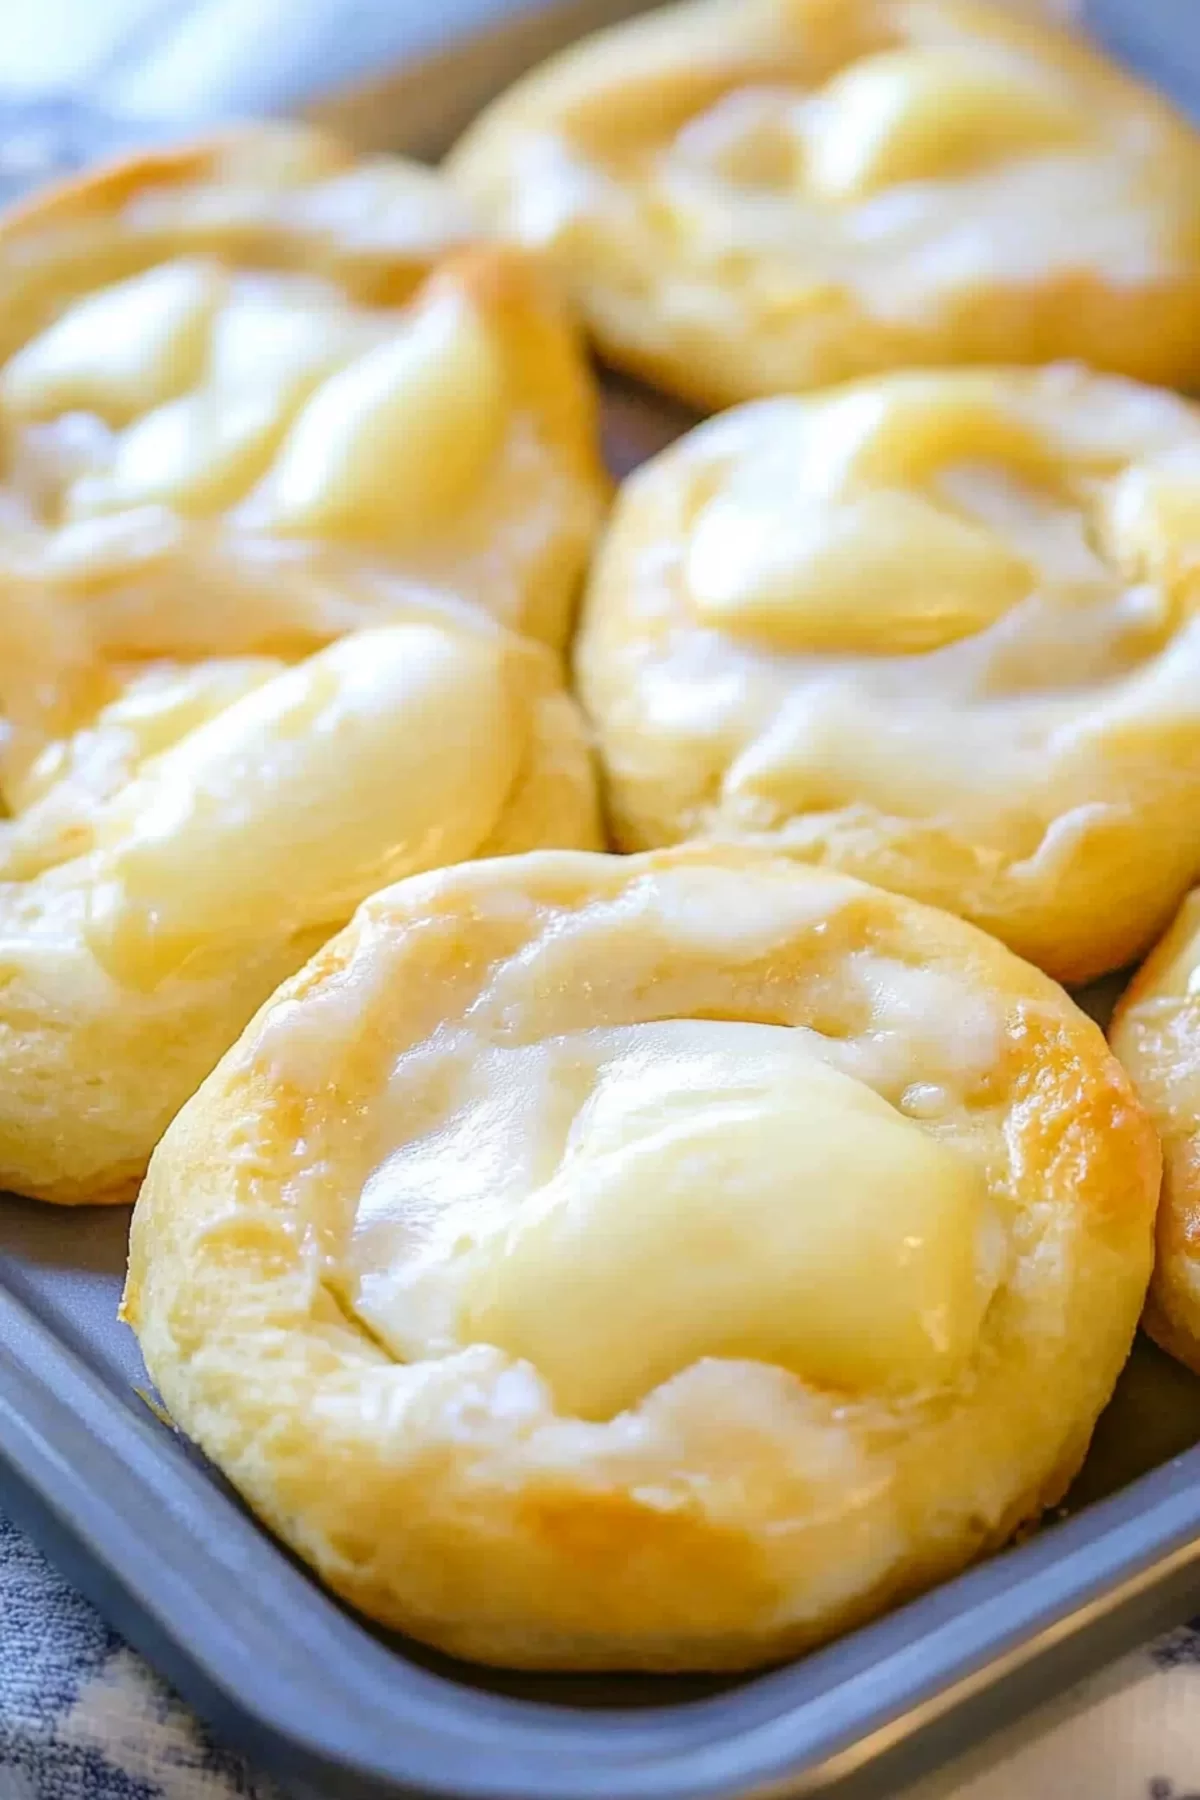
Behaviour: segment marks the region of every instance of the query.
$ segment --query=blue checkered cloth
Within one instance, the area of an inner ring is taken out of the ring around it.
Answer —
[[[22,1533],[0,1515],[0,1800],[231,1800],[277,1800],[270,1784],[253,1776],[241,1759],[217,1745],[185,1706],[148,1669],[144,1663],[63,1580]]]
[[[213,1739],[193,1715],[53,1569],[20,1532],[0,1516],[0,1800],[280,1800],[276,1789]],[[908,1800],[1200,1800],[1200,1625],[1199,1620],[1132,1656],[915,1789]]]

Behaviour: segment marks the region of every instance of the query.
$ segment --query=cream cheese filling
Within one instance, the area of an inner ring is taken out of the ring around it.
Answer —
[[[402,1132],[402,1141],[382,1151],[364,1186],[338,1279],[353,1310],[400,1360],[417,1361],[485,1342],[534,1365],[563,1413],[601,1421],[635,1405],[654,1388],[704,1357],[747,1358],[783,1367],[810,1384],[844,1391],[925,1389],[954,1379],[971,1355],[1003,1262],[1003,1227],[980,1166],[951,1132],[904,1114],[857,1074],[837,1065],[839,1049],[808,1029],[725,1020],[678,1018],[586,1028],[527,1044],[493,1043],[455,1026],[403,1060],[383,1129]]]

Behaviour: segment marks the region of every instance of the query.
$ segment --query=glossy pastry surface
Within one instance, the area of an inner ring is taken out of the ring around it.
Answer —
[[[1159,1168],[1156,1140],[1098,1030],[1053,983],[966,924],[839,876],[744,850],[693,847],[629,859],[546,852],[412,878],[366,902],[351,925],[275,995],[172,1126],[156,1152],[136,1210],[126,1308],[167,1407],[260,1513],[338,1592],[374,1617],[455,1653],[503,1664],[552,1668],[735,1668],[801,1650],[966,1564],[1062,1494],[1127,1352],[1148,1277]]]
[[[562,269],[607,357],[707,408],[910,365],[1005,360],[1038,363],[1066,355],[1141,379],[1190,386],[1200,372],[1200,138],[1164,101],[1035,9],[965,0],[691,0],[618,27],[568,51],[506,93],[467,134],[450,165],[464,193],[509,235],[548,251]]]
[[[70,603],[47,612],[44,596],[0,610],[0,701],[9,711],[0,782],[9,817],[0,819],[0,1188],[64,1203],[130,1199],[160,1132],[277,983],[343,924],[366,894],[406,873],[465,858],[547,845],[593,847],[601,843],[590,759],[580,719],[550,649],[506,632],[475,607],[414,588],[403,606],[394,595],[386,623],[306,644],[313,620],[300,617],[291,655],[280,654],[274,612],[259,644],[248,612],[223,651],[219,609],[189,622],[214,634],[205,654],[184,658],[175,642],[158,657],[126,661],[85,654]]]
[[[138,156],[34,201],[0,221],[0,568],[74,592],[89,609],[130,606],[130,589],[150,607],[256,604],[263,592],[354,590],[382,610],[394,584],[417,580],[453,588],[510,626],[561,646],[606,488],[595,445],[594,392],[576,337],[544,275],[519,252],[485,246],[461,201],[434,172],[390,157],[357,162],[335,142],[298,127],[250,126],[201,146]]]
[[[704,424],[628,479],[595,564],[576,652],[579,692],[597,727],[617,844],[632,851],[703,835],[767,844],[962,913],[1059,978],[1079,983],[1130,960],[1155,939],[1200,871],[1200,619],[1200,413],[1177,396],[1063,365],[1046,369],[897,374],[812,396],[750,403]]]

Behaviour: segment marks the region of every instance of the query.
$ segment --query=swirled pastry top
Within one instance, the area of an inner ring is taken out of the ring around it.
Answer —
[[[688,0],[571,49],[503,97],[467,135],[451,167],[480,210],[522,241],[547,248],[564,269],[606,355],[706,406],[814,386],[898,366],[959,361],[1043,362],[1066,355],[1144,379],[1182,385],[1200,376],[1200,140],[1165,104],[1062,28],[980,0]]]
[[[155,1155],[134,1221],[127,1310],[172,1415],[339,1591],[380,1619],[471,1657],[538,1666],[733,1667],[795,1650],[958,1567],[1063,1490],[1127,1351],[1148,1275],[1158,1149],[1098,1031],[1054,984],[964,923],[858,883],[745,851],[695,848],[628,859],[545,853],[455,869],[383,892],[270,1003],[171,1128]]]
[[[1061,978],[1080,981],[1133,957],[1159,930],[1200,867],[1200,415],[1175,396],[1065,366],[1045,370],[896,375],[815,396],[752,403],[703,425],[628,480],[596,564],[576,654],[581,694],[597,725],[618,842],[633,850],[705,833],[764,840],[967,915]]]
[[[548,648],[505,631],[476,609],[416,594],[383,625],[350,632],[308,655],[244,654],[105,665],[86,691],[92,708],[58,736],[25,723],[0,767],[0,788],[11,816],[0,820],[0,1187],[57,1200],[121,1199],[137,1179],[162,1128],[278,981],[339,927],[368,893],[403,874],[457,860],[546,845],[597,846],[600,840],[591,767],[577,710],[561,687],[557,658]],[[0,696],[19,706],[30,687],[20,666],[0,656]]]
[[[1193,891],[1125,994],[1114,1017],[1110,1041],[1158,1129],[1163,1145],[1164,1180],[1157,1222],[1157,1255],[1145,1318],[1146,1329],[1166,1349],[1200,1374],[1200,892]]]
[[[159,605],[195,612],[214,588],[233,590],[238,606],[287,586],[370,589],[381,606],[397,577],[439,582],[480,603],[505,623],[560,645],[605,489],[597,459],[590,378],[570,327],[542,277],[519,253],[481,247],[462,203],[432,171],[388,157],[355,163],[336,143],[298,128],[257,126],[199,148],[143,155],[40,199],[0,222],[0,561],[46,581],[90,590],[153,583]]]

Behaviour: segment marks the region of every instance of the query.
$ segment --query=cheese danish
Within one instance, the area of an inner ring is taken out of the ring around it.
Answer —
[[[457,860],[549,845],[600,845],[591,763],[577,709],[562,688],[557,657],[546,647],[509,633],[476,608],[415,590],[402,609],[394,596],[388,623],[356,629],[308,652],[243,637],[204,656],[172,654],[126,663],[80,657],[68,670],[51,644],[57,683],[40,679],[34,654],[48,619],[41,596],[29,605],[23,662],[2,630],[16,603],[0,604],[0,696],[12,716],[0,787],[10,816],[0,819],[0,1188],[63,1203],[131,1199],[157,1137],[272,989],[347,920],[361,899],[404,874]]]
[[[85,177],[0,219],[0,564],[99,606],[241,607],[286,588],[326,596],[355,587],[385,610],[392,585],[416,580],[454,589],[508,625],[561,648],[606,488],[596,449],[594,389],[575,335],[545,275],[519,252],[486,246],[463,204],[434,172],[390,157],[356,162],[335,142],[297,127],[253,126],[199,147],[148,153]]]
[[[561,269],[605,356],[706,409],[910,365],[1052,360],[1066,355],[1145,380],[1186,386],[1200,380],[1200,138],[1164,101],[1054,21],[986,0],[686,0],[578,45],[519,83],[470,128],[450,166],[464,193],[509,236],[547,252]]]
[[[1125,963],[1152,944],[1200,870],[1200,413],[1177,396],[1067,366],[897,374],[817,394],[751,403],[705,423],[629,478],[596,561],[576,652],[579,692],[596,725],[617,843],[634,851],[702,835],[761,842],[968,916],[1059,979],[1076,984]]]
[[[1164,1165],[1163,1191],[1157,1221],[1157,1256],[1144,1322],[1147,1330],[1163,1348],[1200,1374],[1200,892],[1191,892],[1165,936],[1147,960],[1119,1004],[1112,1024],[1111,1043],[1161,1134]]]
[[[538,1669],[735,1669],[797,1652],[960,1569],[1062,1496],[1127,1354],[1146,1287],[1159,1168],[1157,1141],[1099,1031],[1056,985],[968,924],[849,879],[744,849],[692,848],[628,858],[542,852],[415,877],[379,894],[268,1003],[163,1137],[135,1210],[125,1311],[172,1417],[333,1590],[376,1619],[463,1657]]]

